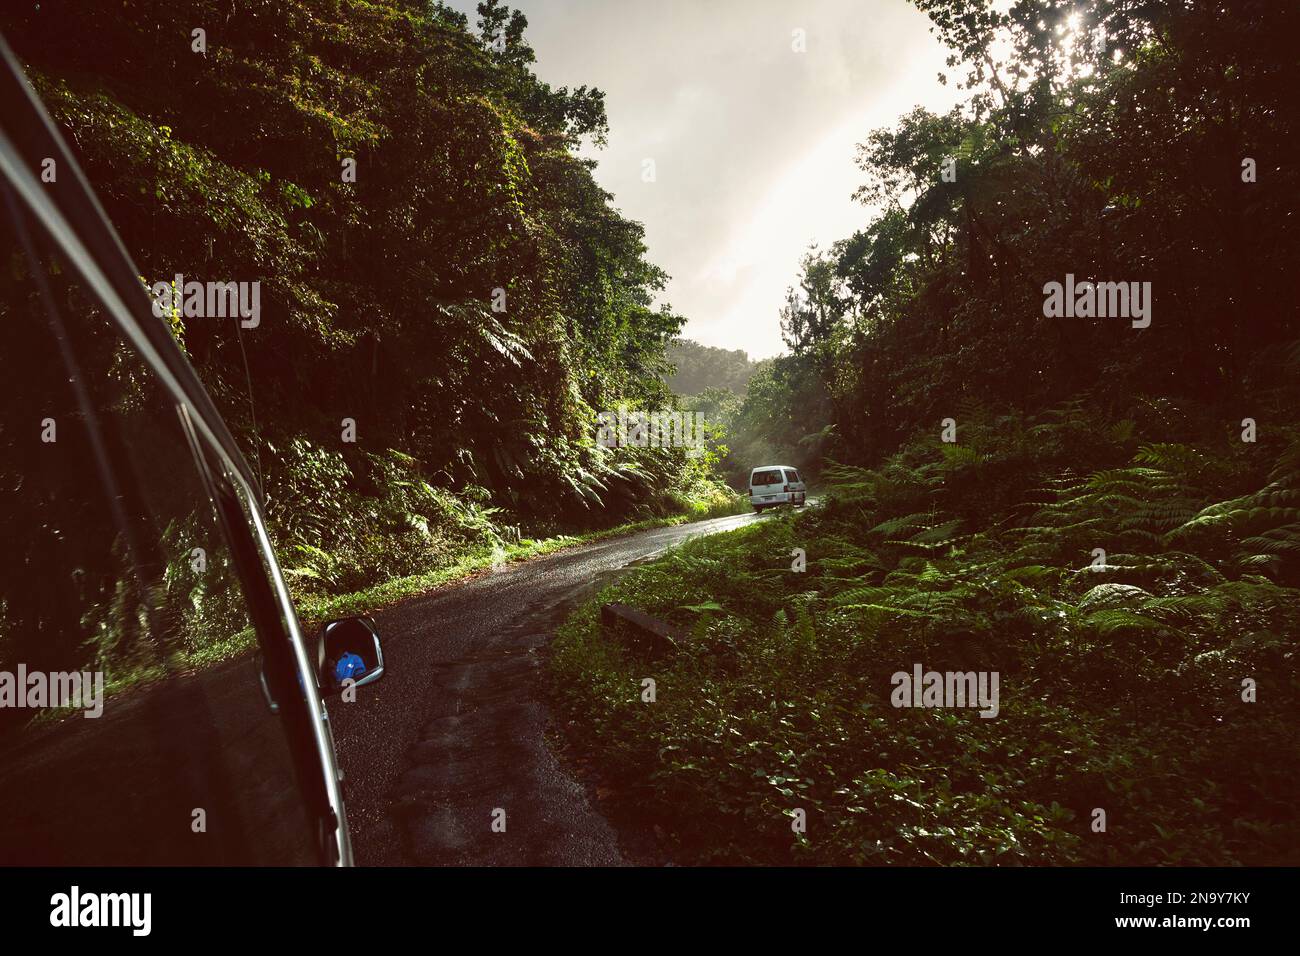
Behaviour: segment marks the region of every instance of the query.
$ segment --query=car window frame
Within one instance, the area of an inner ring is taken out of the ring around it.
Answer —
[[[314,667],[295,652],[306,644],[259,507],[248,487],[241,488],[237,474],[209,447],[205,447],[193,426],[193,409],[181,404],[177,409],[231,555],[259,645],[261,666],[267,689],[282,720],[307,810],[317,824],[317,851],[321,864],[334,865],[351,863],[351,849],[341,797],[333,793],[322,778],[340,780],[327,713]],[[316,726],[323,722],[328,746],[322,753]]]
[[[265,658],[271,667],[267,682],[280,694],[285,731],[310,811],[321,821],[318,857],[326,865],[350,866],[353,860],[341,790],[341,777],[325,706],[297,616],[267,528],[260,487],[194,370],[160,321],[154,317],[128,252],[102,210],[78,164],[23,75],[11,51],[0,36],[0,182],[31,229],[78,275],[126,344],[157,378],[178,410],[232,552],[237,552],[236,569]],[[59,157],[60,178],[48,188],[35,179],[41,155]]]

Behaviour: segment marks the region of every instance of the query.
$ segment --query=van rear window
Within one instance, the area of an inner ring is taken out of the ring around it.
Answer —
[[[750,483],[755,486],[761,486],[777,484],[783,484],[783,479],[781,470],[768,470],[754,473]]]
[[[797,483],[801,481],[797,471],[792,469],[786,469],[786,475],[788,482]]]

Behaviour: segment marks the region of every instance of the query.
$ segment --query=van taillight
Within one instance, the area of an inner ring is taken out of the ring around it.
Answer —
[[[786,484],[783,489],[783,491],[787,493],[790,492],[790,485]]]

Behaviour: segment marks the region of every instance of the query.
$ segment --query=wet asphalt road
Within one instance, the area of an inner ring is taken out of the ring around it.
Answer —
[[[616,835],[550,751],[544,733],[548,723],[540,649],[573,606],[609,583],[630,564],[656,555],[690,537],[735,529],[759,518],[744,514],[629,535],[502,567],[374,614],[384,647],[386,677],[358,691],[354,704],[333,700],[329,707],[341,763],[355,858],[358,865],[616,865],[623,862]],[[505,832],[493,832],[494,811],[504,810]]]

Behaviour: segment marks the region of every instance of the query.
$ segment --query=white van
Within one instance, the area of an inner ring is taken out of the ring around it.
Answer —
[[[765,508],[785,504],[804,506],[806,499],[806,486],[795,468],[783,465],[758,466],[752,470],[749,485],[750,499],[755,511],[761,513]]]

